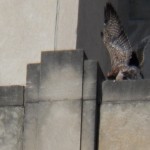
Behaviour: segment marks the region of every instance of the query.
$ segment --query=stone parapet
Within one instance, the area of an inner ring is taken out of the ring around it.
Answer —
[[[150,145],[149,140],[150,134],[149,132],[150,128],[149,123],[150,125],[150,117],[149,119],[150,113],[150,81],[148,80],[138,80],[134,81],[125,81],[119,82],[105,81],[103,84],[103,94],[102,103],[100,111],[100,119],[99,142],[99,150],[114,150],[118,149],[125,150],[134,150],[132,149],[141,150],[149,150]]]
[[[22,86],[0,86],[0,107],[3,106],[23,106],[24,100],[24,87]]]

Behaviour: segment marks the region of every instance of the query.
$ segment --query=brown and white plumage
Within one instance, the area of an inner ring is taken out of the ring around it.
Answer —
[[[104,15],[105,20],[104,21],[104,28],[102,33],[101,33],[103,41],[109,53],[111,61],[111,72],[108,73],[107,77],[109,78],[113,78],[117,80],[130,79],[134,79],[139,78],[141,72],[139,67],[139,63],[137,63],[137,65],[134,64],[134,60],[138,62],[138,59],[137,52],[134,52],[131,46],[127,36],[125,33],[124,29],[118,16],[117,13],[111,4],[112,3],[107,3],[105,8]]]

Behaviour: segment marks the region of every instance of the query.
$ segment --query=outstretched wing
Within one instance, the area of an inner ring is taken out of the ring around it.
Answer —
[[[150,41],[150,37],[148,37],[150,36],[146,37],[143,39],[142,40],[134,49],[135,52],[138,60],[139,62],[139,67],[142,68],[144,64],[144,51],[147,46],[148,45]]]
[[[121,64],[127,64],[127,66],[132,53],[132,49],[129,41],[124,31],[123,26],[122,26],[119,18],[116,11],[115,10],[111,4],[112,3],[107,3],[105,8],[104,15],[104,29],[102,35],[103,41],[106,47],[109,52],[111,60],[111,63],[112,67],[115,67]]]

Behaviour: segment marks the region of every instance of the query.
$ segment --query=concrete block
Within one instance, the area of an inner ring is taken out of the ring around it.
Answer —
[[[40,76],[40,64],[29,64],[27,67],[27,81],[25,91],[25,102],[34,102],[39,100],[39,92]]]
[[[85,61],[84,62],[84,72],[83,87],[83,99],[86,100],[96,99],[97,91],[97,68],[98,70],[97,66],[97,62],[92,60],[87,60]]]
[[[96,100],[84,100],[83,103],[83,109],[82,124],[82,133],[81,146],[81,150],[94,150],[95,144],[95,123],[96,107]]]
[[[23,127],[24,109],[21,107],[1,107],[0,110],[0,149],[3,150],[22,150],[22,137]]]
[[[38,132],[39,130],[38,139],[38,146],[39,150],[45,150],[49,149],[60,150],[79,150],[80,148],[80,140],[81,120],[81,102],[80,100],[78,100],[73,101],[68,101],[70,102],[62,101],[54,102],[54,101],[50,103],[43,103],[39,105],[38,117]]]
[[[14,106],[12,105],[17,106],[23,106],[23,104],[24,98],[23,100],[24,94],[24,87],[22,86],[0,86],[0,106]]]
[[[134,150],[132,149],[141,150],[149,150],[150,146],[149,138],[150,136],[150,107],[150,101],[141,101],[143,100],[136,102],[135,101],[122,104],[110,103],[103,103],[101,107],[100,119],[99,146],[99,150]]]
[[[38,117],[38,103],[26,103],[25,106],[25,111],[24,126],[23,144],[23,150],[38,150],[37,147],[37,141],[38,143],[37,139],[38,133],[37,123],[38,119],[37,121]]]
[[[81,100],[75,100],[71,101],[56,101],[40,102],[36,104],[32,103],[27,104],[27,108],[25,120],[25,133],[24,140],[25,138],[24,149],[27,150],[49,150],[47,149],[54,150],[80,150],[80,142],[81,120]]]
[[[129,80],[127,81],[122,81],[118,82],[108,81],[103,82],[102,88],[103,94],[103,102],[110,102],[108,101],[117,102],[128,101],[133,100],[131,101],[138,100],[150,100],[150,80]]]
[[[39,92],[40,96],[40,100],[66,100],[66,99],[70,100],[74,100],[81,99],[82,97],[82,88],[83,68],[83,62],[84,56],[83,51],[77,51],[79,50],[75,51],[63,51],[47,52],[43,52],[42,54],[41,67],[41,77],[40,90]]]

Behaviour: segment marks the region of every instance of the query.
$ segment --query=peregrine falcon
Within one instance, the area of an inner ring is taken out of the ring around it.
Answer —
[[[126,34],[120,20],[118,15],[111,3],[107,3],[105,7],[104,14],[104,28],[102,33],[101,31],[101,36],[104,44],[109,53],[111,61],[111,70],[112,71],[108,72],[107,77],[109,79],[121,80],[128,79],[142,79],[143,77],[143,75],[141,71],[141,68],[143,64],[144,56],[143,52],[144,48],[145,45],[143,44],[144,42],[139,46],[137,50],[133,50]]]

